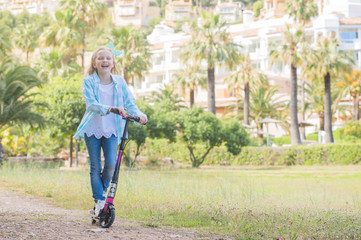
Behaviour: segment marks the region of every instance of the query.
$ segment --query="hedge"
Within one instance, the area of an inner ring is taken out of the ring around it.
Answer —
[[[224,146],[214,148],[209,154],[204,164],[207,165],[232,165],[236,166],[245,165],[321,165],[338,165],[357,164],[361,163],[361,143],[336,143],[332,144],[301,145],[284,147],[244,147],[239,155],[234,156],[228,152]],[[142,155],[156,154],[159,159],[166,157],[169,157],[178,162],[189,162],[189,153],[185,146],[180,143],[169,143],[166,141],[159,140],[155,141],[147,142],[146,148],[142,153]]]

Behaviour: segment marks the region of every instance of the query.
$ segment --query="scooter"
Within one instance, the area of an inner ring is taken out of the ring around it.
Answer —
[[[96,224],[99,220],[99,225],[104,228],[109,228],[113,224],[115,217],[115,208],[113,204],[116,192],[119,175],[119,171],[122,157],[125,146],[126,140],[128,140],[127,135],[127,130],[129,122],[139,122],[140,118],[131,116],[130,115],[124,116],[119,113],[117,109],[111,108],[111,112],[122,116],[122,119],[126,120],[123,133],[119,147],[118,155],[115,168],[110,186],[105,203],[104,208],[102,209],[97,217],[92,217],[92,224]]]

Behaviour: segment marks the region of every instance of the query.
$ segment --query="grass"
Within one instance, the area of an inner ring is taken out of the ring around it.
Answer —
[[[149,227],[169,226],[194,228],[200,231],[228,235],[238,239],[360,239],[361,235],[361,166],[344,166],[342,167],[269,167],[247,167],[235,169],[221,168],[158,170],[143,169],[136,171],[121,171],[115,204],[117,216],[140,222]],[[92,203],[88,170],[78,171],[66,171],[55,168],[6,163],[0,170],[0,185],[23,191],[30,194],[42,196],[59,206],[74,209],[91,209]]]

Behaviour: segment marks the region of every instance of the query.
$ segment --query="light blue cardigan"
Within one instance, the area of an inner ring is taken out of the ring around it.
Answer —
[[[108,113],[108,109],[112,106],[104,105],[99,103],[99,90],[100,78],[96,72],[83,79],[83,96],[86,102],[86,111],[76,132],[74,136],[75,139],[84,138],[84,133],[88,125],[96,114],[103,116],[107,114],[114,114],[112,113]],[[135,100],[124,79],[120,76],[111,74],[112,80],[113,78],[114,88],[115,106],[125,108],[130,115],[135,116],[147,116],[141,112],[135,104]],[[125,121],[118,114],[116,117],[116,126],[118,126],[117,130],[118,144],[120,143],[123,132]]]

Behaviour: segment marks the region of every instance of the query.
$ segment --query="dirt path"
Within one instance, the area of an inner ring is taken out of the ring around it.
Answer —
[[[38,240],[43,239],[74,239],[78,240],[82,239],[86,240],[91,239],[103,240],[114,239],[144,239],[148,240],[165,239],[179,239],[183,240],[194,239],[230,239],[213,236],[206,236],[187,229],[183,229],[177,230],[145,227],[138,223],[124,222],[118,216],[111,228],[105,229],[91,224],[89,215],[87,217],[87,211],[73,210],[69,210],[49,205],[41,198],[28,195],[20,195],[0,188],[0,239],[34,239]]]

